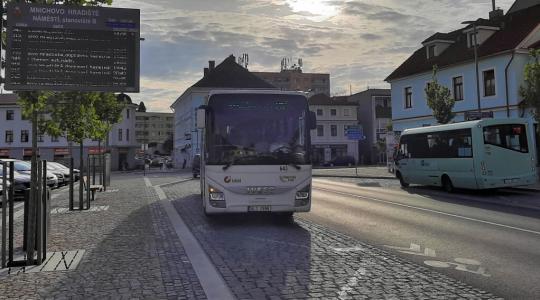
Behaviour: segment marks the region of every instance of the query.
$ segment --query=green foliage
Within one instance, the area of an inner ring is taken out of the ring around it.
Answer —
[[[437,68],[438,67],[434,66],[433,71],[433,80],[429,83],[425,89],[427,100],[427,104],[429,108],[433,111],[433,115],[439,124],[447,124],[453,119],[455,115],[452,111],[455,103],[450,91],[447,87],[440,85],[437,80]]]
[[[146,112],[146,110],[147,110],[145,105],[143,101],[141,101],[137,109],[138,112]]]
[[[524,99],[519,105],[524,109],[529,108],[536,121],[540,122],[540,49],[538,50],[531,50],[530,54],[533,60],[525,66],[524,71],[524,84],[520,88],[520,96]]]

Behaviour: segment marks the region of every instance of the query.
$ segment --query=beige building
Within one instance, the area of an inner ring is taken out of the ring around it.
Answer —
[[[330,75],[321,73],[303,73],[301,69],[286,70],[282,70],[281,72],[253,72],[251,73],[263,79],[274,86],[282,90],[293,91],[300,91],[309,92],[314,95],[317,94],[323,94],[330,95]]]
[[[353,157],[356,162],[358,161],[358,141],[349,139],[347,135],[347,130],[358,126],[357,111],[357,104],[347,100],[347,97],[330,97],[324,94],[318,94],[309,98],[309,109],[317,114],[317,128],[311,132],[314,165],[328,164],[334,161],[339,160],[343,161],[345,157]]]
[[[174,127],[174,113],[148,112],[136,112],[135,130],[135,137],[138,144],[148,144],[150,148],[155,148],[164,143],[168,137],[173,135]]]

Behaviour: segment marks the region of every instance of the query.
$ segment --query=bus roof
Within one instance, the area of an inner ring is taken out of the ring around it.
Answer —
[[[306,93],[297,91],[287,91],[275,90],[253,89],[239,89],[235,90],[235,89],[220,90],[216,89],[217,90],[211,90],[209,93],[209,97],[219,94],[267,94],[288,95],[295,95],[302,96],[306,97]]]
[[[529,120],[522,118],[510,118],[508,119],[486,119],[471,121],[462,122],[449,124],[432,126],[416,128],[407,129],[402,132],[402,135],[435,132],[451,130],[455,130],[472,128],[476,126],[482,127],[487,126],[503,124],[527,124]]]

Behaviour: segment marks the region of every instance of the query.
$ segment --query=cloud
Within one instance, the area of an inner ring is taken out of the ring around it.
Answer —
[[[303,0],[158,0],[150,2],[143,0],[114,0],[114,6],[137,8],[141,9],[141,34],[146,40],[141,43],[141,94],[132,95],[133,99],[145,101],[149,110],[169,111],[169,107],[183,91],[200,79],[209,60],[214,60],[218,63],[231,54],[249,53],[250,59],[249,69],[255,71],[278,71],[282,57],[303,58],[305,72],[331,73],[332,93],[348,93],[350,84],[355,92],[367,86],[389,86],[382,80],[418,48],[423,40],[438,31],[443,32],[459,28],[461,21],[487,16],[492,4],[484,0],[408,0],[366,0],[320,1],[320,7],[301,6],[310,1]],[[507,9],[514,0],[499,0],[498,5]],[[331,14],[325,12],[323,8],[331,8]]]

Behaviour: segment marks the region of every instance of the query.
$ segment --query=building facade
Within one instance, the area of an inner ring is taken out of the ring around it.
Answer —
[[[299,67],[295,69],[287,70],[283,70],[280,72],[251,72],[281,90],[292,91],[299,91],[308,92],[313,95],[322,93],[330,97],[330,75],[321,73],[303,73]]]
[[[358,122],[362,129],[365,139],[359,141],[359,164],[364,164],[368,165],[375,164],[386,164],[387,160],[387,154],[385,140],[386,134],[392,122],[391,93],[391,89],[368,89],[368,90],[349,96],[348,100],[356,104],[358,112]]]
[[[186,166],[190,166],[194,155],[202,153],[202,131],[196,128],[196,110],[202,105],[206,104],[209,93],[213,90],[242,89],[261,89],[268,90],[277,88],[254,75],[243,67],[237,64],[234,56],[232,54],[216,67],[214,60],[209,62],[208,68],[204,68],[204,76],[199,81],[182,93],[171,106],[174,111],[174,147],[173,154],[175,165],[178,167],[184,165],[185,160]]]
[[[540,5],[524,5],[522,10],[514,4],[513,9],[505,15],[499,10],[495,10],[490,13],[490,19],[477,19],[474,24],[449,33],[436,33],[423,42],[423,47],[419,49],[391,74],[386,79],[391,85],[393,127],[396,132],[409,128],[428,126],[437,124],[427,103],[424,90],[433,77],[432,66],[437,66],[437,81],[451,90],[452,96],[456,101],[454,109],[455,115],[454,122],[464,121],[475,112],[482,111],[487,117],[491,115],[495,118],[503,118],[522,117],[529,118],[532,127],[533,120],[531,114],[519,108],[521,100],[519,90],[524,82],[524,67],[531,59],[528,49],[537,47],[540,39]],[[477,87],[476,64],[474,57],[475,44],[478,55],[478,90]]]
[[[135,114],[135,134],[136,140],[139,145],[149,145],[147,146],[161,153],[166,153],[165,149],[163,149],[163,145],[168,138],[173,138],[174,124],[174,113],[150,112],[137,112]]]
[[[23,119],[22,115],[21,108],[17,103],[17,95],[13,94],[0,94],[0,158],[11,158],[25,160],[31,159],[32,153],[32,127],[30,121]],[[115,124],[109,134],[109,143],[108,148],[96,141],[90,140],[85,140],[83,144],[84,148],[83,157],[89,154],[97,154],[101,151],[108,151],[111,155],[111,166],[112,170],[130,169],[136,167],[135,152],[138,148],[135,136],[135,113],[137,105],[129,103],[122,113],[122,119],[119,123]],[[66,161],[70,156],[74,156],[76,168],[78,167],[79,157],[79,146],[76,142],[71,144],[63,137],[56,138],[46,135],[38,135],[38,154],[41,159],[52,161]]]
[[[353,157],[356,162],[358,162],[358,141],[349,139],[346,134],[348,128],[358,125],[357,108],[357,104],[347,101],[347,97],[330,97],[324,94],[318,94],[309,98],[309,109],[317,114],[317,128],[311,131],[312,146],[313,164],[318,165],[328,164],[337,159],[348,156]]]

